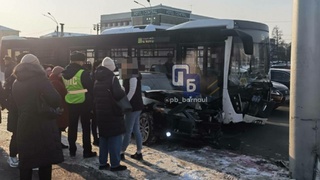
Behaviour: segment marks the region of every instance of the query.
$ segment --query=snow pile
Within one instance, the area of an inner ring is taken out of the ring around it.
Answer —
[[[98,158],[84,159],[80,157],[73,159],[66,157],[65,163],[70,164],[76,164],[88,167],[98,172],[117,179],[126,179],[130,178],[137,179],[168,179],[191,180],[197,180],[226,179],[230,180],[237,179],[267,179],[274,180],[289,179],[289,172],[286,168],[279,167],[270,161],[260,158],[236,154],[228,151],[214,149],[210,147],[197,148],[176,148],[179,150],[170,150],[164,145],[159,145],[153,148],[151,147],[144,147],[143,151],[144,161],[137,161],[129,157],[129,155],[135,153],[136,148],[134,144],[130,144],[126,153],[126,160],[120,163],[127,166],[129,170],[115,173],[110,171],[102,171],[98,170]],[[65,156],[68,156],[68,151],[65,151]],[[81,146],[77,150],[81,152]],[[95,147],[93,147],[95,151],[99,150]]]
[[[240,155],[226,151],[217,150],[209,147],[205,147],[199,150],[191,151],[174,151],[173,156],[177,158],[186,160],[190,162],[196,162],[200,166],[206,167],[211,169],[215,169],[217,172],[232,176],[236,178],[245,179],[288,179],[289,175],[289,171],[287,169],[279,167],[273,163],[267,160],[260,158],[253,157],[244,155]],[[187,173],[185,176],[187,180],[189,177],[193,177],[196,175],[192,172],[191,174]],[[190,178],[193,179],[198,179],[196,178]]]

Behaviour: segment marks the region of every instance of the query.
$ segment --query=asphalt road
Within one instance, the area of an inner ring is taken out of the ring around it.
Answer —
[[[224,148],[227,148],[243,154],[261,156],[264,158],[279,160],[288,160],[289,156],[289,106],[281,106],[273,111],[270,118],[265,125],[253,124],[241,124],[227,125],[223,126],[224,136],[222,140],[222,144],[224,144]]]
[[[230,151],[234,152],[238,154],[251,155],[268,159],[273,161],[277,161],[281,160],[288,161],[289,159],[289,106],[280,106],[272,112],[270,117],[265,125],[256,124],[240,123],[229,125],[223,125],[222,127],[223,135],[218,147],[215,146],[215,148],[226,149]],[[208,145],[207,143],[200,141],[193,141],[189,139],[172,139],[169,141],[164,140],[158,143],[163,145],[165,144],[169,145],[172,149],[189,148],[197,148]]]

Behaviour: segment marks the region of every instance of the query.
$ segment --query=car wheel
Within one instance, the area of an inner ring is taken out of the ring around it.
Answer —
[[[157,139],[157,137],[155,135],[153,121],[153,117],[151,112],[142,112],[140,116],[140,130],[142,138],[142,141],[144,145],[151,145],[155,143]]]
[[[280,105],[279,103],[278,103],[274,105],[273,110],[277,109]]]
[[[285,103],[285,97],[283,97],[281,101],[281,102],[275,104],[273,108],[274,111],[276,109]]]

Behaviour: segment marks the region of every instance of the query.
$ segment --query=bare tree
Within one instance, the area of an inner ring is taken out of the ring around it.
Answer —
[[[275,26],[272,31],[272,38],[273,40],[271,44],[271,50],[273,55],[272,59],[275,60],[289,61],[290,59],[290,53],[288,53],[288,49],[290,46],[289,44],[285,43],[285,42],[282,37],[283,37],[283,33],[282,32],[278,26]]]
[[[282,44],[284,44],[284,42],[282,38],[283,34],[279,27],[277,26],[275,26],[272,31],[272,38],[275,39],[276,46],[278,46]]]

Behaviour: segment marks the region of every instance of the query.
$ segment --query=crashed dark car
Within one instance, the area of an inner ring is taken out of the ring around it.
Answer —
[[[274,109],[278,108],[280,106],[284,105],[289,102],[290,97],[289,94],[290,90],[289,89],[286,85],[273,81],[272,80],[272,85],[273,85],[271,89],[271,98],[276,104],[274,105]]]
[[[143,110],[140,117],[140,128],[142,135],[144,145],[150,145],[156,142],[157,139],[162,138],[182,137],[189,138],[198,138],[207,139],[212,142],[216,140],[221,132],[220,131],[220,125],[219,120],[222,116],[220,111],[206,109],[205,103],[183,102],[182,100],[183,96],[183,92],[173,88],[170,81],[164,73],[156,73],[149,72],[145,73],[142,73],[142,85],[144,109]]]
[[[271,81],[277,82],[283,84],[289,88],[290,90],[290,69],[278,68],[271,68],[270,71],[270,77]]]

